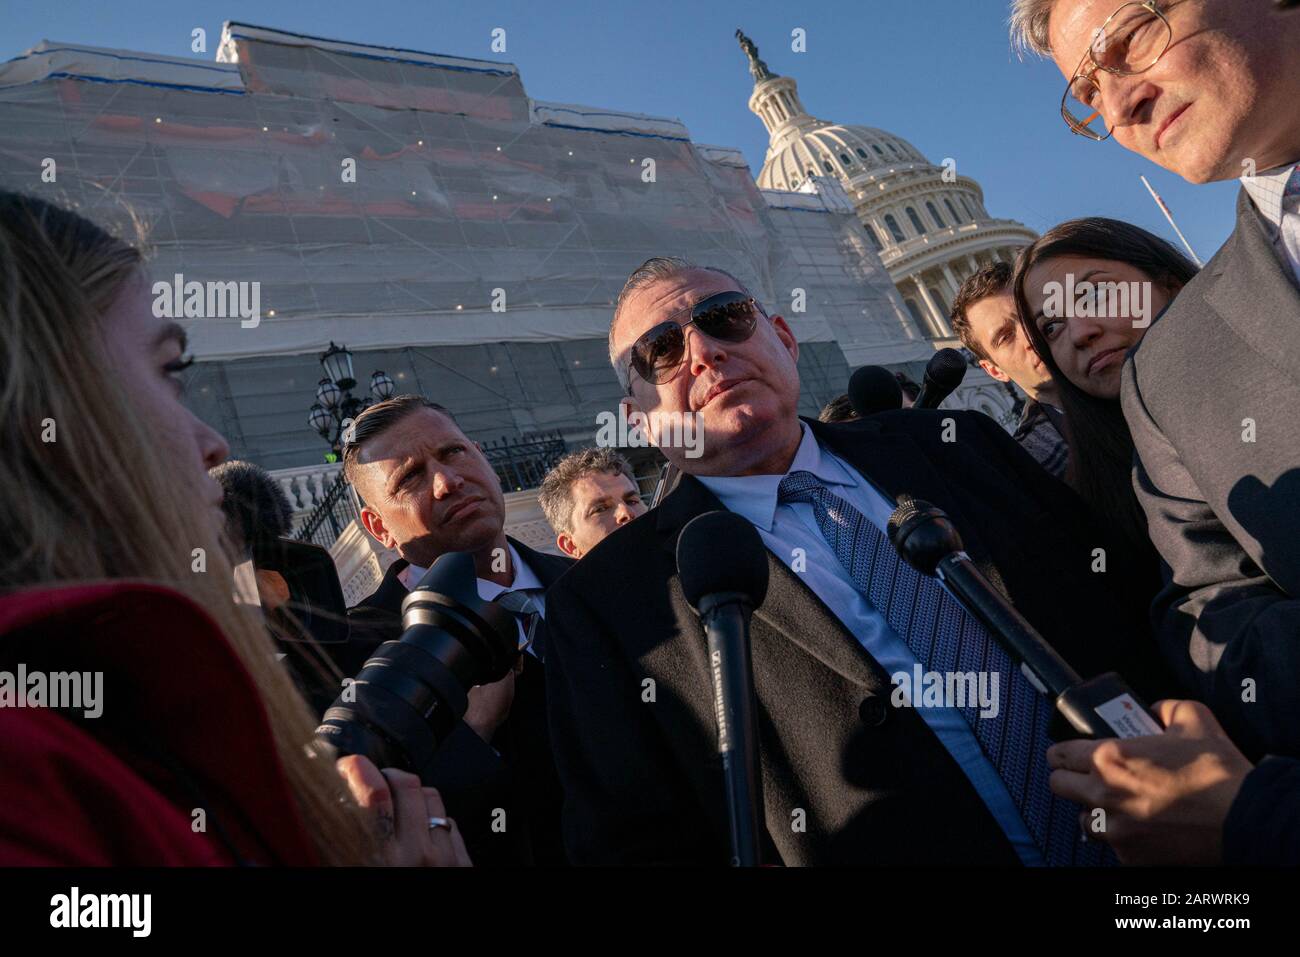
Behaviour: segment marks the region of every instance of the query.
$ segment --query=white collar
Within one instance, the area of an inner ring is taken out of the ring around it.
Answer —
[[[508,541],[507,545],[514,573],[514,578],[510,585],[505,586],[481,578],[477,579],[477,586],[480,597],[490,602],[506,591],[526,589],[540,589],[544,590],[544,586],[538,577],[523,559],[513,545]]]
[[[1283,201],[1287,184],[1297,167],[1297,163],[1288,163],[1275,169],[1261,173],[1253,177],[1241,177],[1241,181],[1260,212],[1273,226],[1280,227],[1283,213]]]
[[[505,591],[530,588],[535,589],[544,589],[544,585],[515,548],[508,540],[507,545],[515,579],[507,587],[481,578],[476,579],[476,587],[481,598],[488,601],[493,600]],[[398,574],[399,581],[411,591],[429,569],[412,564]]]
[[[771,532],[774,523],[780,483],[791,472],[806,470],[828,485],[856,487],[860,481],[832,455],[821,446],[806,423],[801,421],[802,440],[786,474],[776,475],[729,476],[698,476],[699,481],[715,495],[727,509],[743,516],[758,528]]]

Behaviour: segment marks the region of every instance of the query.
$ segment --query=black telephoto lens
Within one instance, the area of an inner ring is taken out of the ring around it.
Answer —
[[[416,773],[427,784],[434,754],[466,710],[468,689],[504,678],[517,659],[519,645],[517,620],[511,613],[478,596],[473,556],[467,553],[449,553],[440,556],[402,605],[404,631],[399,639],[382,643],[324,715],[316,734],[318,750],[333,758],[355,753],[369,758],[378,767],[392,767]]]

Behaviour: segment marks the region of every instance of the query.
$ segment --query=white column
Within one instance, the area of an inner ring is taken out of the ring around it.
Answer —
[[[955,299],[960,290],[961,284],[960,280],[948,264],[945,262],[942,266],[943,271],[951,287],[952,294],[951,299]]]
[[[944,263],[942,267],[945,275],[952,289],[952,293],[950,298],[950,302],[955,302],[961,286],[961,282],[947,263]],[[943,325],[949,336],[955,335],[955,331],[952,329],[949,317],[945,316]]]
[[[921,275],[919,273],[908,276],[916,285],[925,304],[931,315],[932,334],[944,337],[946,324],[941,315],[941,311],[931,295]]]
[[[294,476],[294,479],[298,493],[296,497],[301,507],[306,508],[314,507],[316,503],[307,486],[308,476],[305,472]]]
[[[973,271],[974,272],[978,272],[981,267],[976,257],[972,254],[967,254],[967,259]]]
[[[303,507],[298,503],[297,493],[293,486],[291,477],[286,476],[280,478],[279,481],[282,489],[288,498],[294,510],[298,510]]]

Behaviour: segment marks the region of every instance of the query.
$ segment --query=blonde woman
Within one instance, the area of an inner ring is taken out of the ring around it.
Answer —
[[[179,325],[155,317],[139,250],[70,211],[31,197],[0,191],[0,505],[0,824],[0,864],[468,864],[463,845],[435,790],[422,788],[417,777],[352,757],[332,766],[308,752],[315,721],[273,652],[262,622],[233,604],[230,569],[221,544],[221,491],[206,471],[227,456],[227,443],[180,403],[186,338]],[[57,701],[51,674],[80,677],[80,701]]]

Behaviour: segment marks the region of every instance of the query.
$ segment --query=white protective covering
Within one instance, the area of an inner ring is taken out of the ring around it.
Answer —
[[[760,193],[741,154],[726,147],[696,146],[679,120],[530,100],[514,65],[334,41],[227,22],[215,63],[47,41],[0,67],[0,185],[45,194],[100,220],[120,221],[129,205],[150,226],[156,279],[260,283],[261,321],[251,328],[236,318],[187,318],[196,351],[206,359],[320,351],[333,339],[356,349],[604,338],[613,301],[630,269],[653,254],[682,256],[735,273],[805,341],[837,341],[852,364],[924,359],[933,349],[920,338],[838,185],[825,180],[801,193]],[[57,165],[55,182],[42,179],[50,159]],[[791,308],[801,289],[806,312]]]

